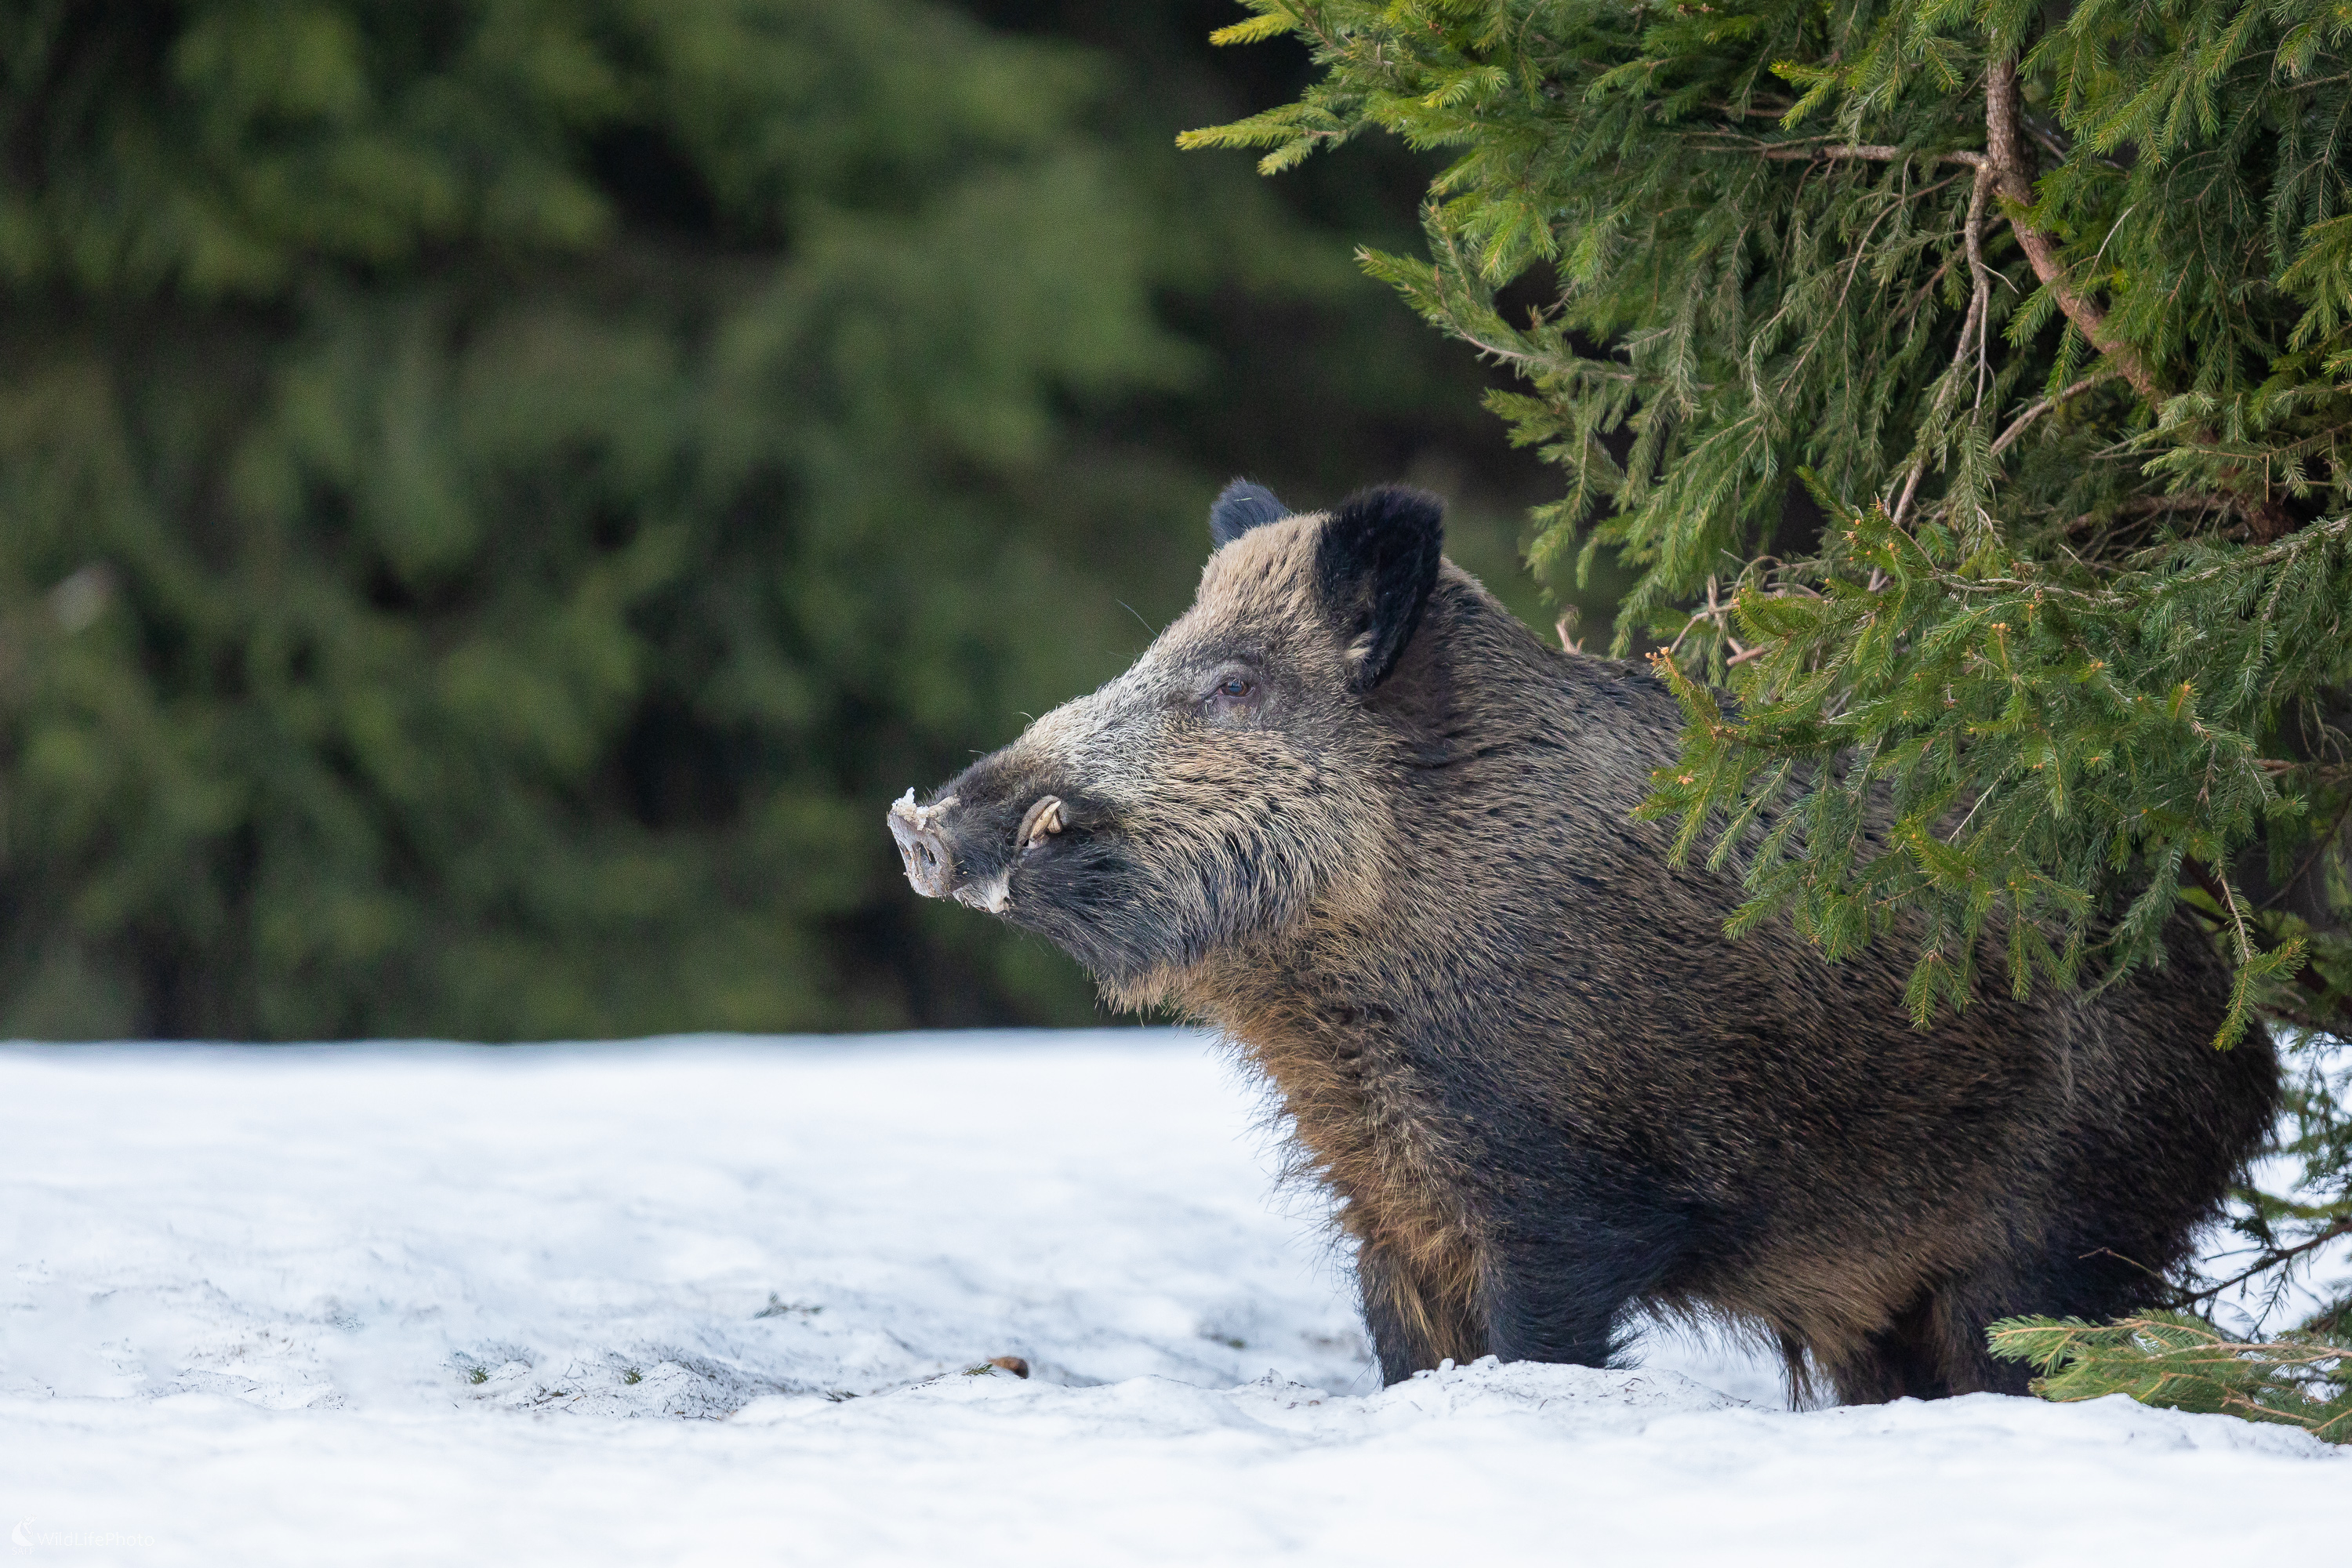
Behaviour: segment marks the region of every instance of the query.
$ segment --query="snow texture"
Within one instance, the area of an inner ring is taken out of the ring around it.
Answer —
[[[2352,1459],[2294,1431],[2104,1401],[2067,1407],[1995,1396],[1791,1414],[1768,1365],[1733,1346],[1657,1337],[1636,1371],[1475,1363],[1380,1390],[1314,1198],[1278,1191],[1259,1096],[1201,1036],[1128,1030],[830,1041],[709,1039],[580,1047],[12,1047],[0,1051],[0,1514],[14,1560],[142,1563],[2037,1563],[2338,1561],[2352,1521]],[[1026,1382],[986,1363],[1025,1357]]]

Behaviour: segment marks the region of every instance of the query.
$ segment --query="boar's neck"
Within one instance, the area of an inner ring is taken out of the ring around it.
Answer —
[[[1208,958],[1176,987],[1182,1005],[1238,1037],[1258,1017],[1326,1014],[1453,1040],[1489,1036],[1503,1019],[1538,1023],[1520,1010],[1531,993],[1550,989],[1530,963],[1556,961],[1596,941],[1614,944],[1671,926],[1717,946],[1727,885],[1715,876],[1667,870],[1661,830],[1632,819],[1653,771],[1671,757],[1681,720],[1669,693],[1647,670],[1629,662],[1561,654],[1545,647],[1472,579],[1448,565],[1413,640],[1366,706],[1379,736],[1360,793],[1363,810],[1379,823],[1369,864],[1335,881],[1304,919]]]
[[[1631,820],[1651,771],[1668,756],[1679,721],[1670,696],[1646,671],[1628,663],[1551,652],[1467,576],[1448,566],[1412,645],[1368,705],[1382,732],[1384,759],[1366,783],[1367,805],[1386,818],[1390,844],[1380,867],[1294,925],[1204,962],[1181,989],[1188,1007],[1217,1026],[1275,1084],[1293,1121],[1302,1172],[1326,1180],[1339,1200],[1339,1223],[1361,1242],[1408,1260],[1427,1298],[1400,1303],[1440,1345],[1456,1339],[1484,1262],[1472,1197],[1480,1170],[1495,1168],[1489,1132],[1456,1112],[1463,1086],[1514,1076],[1523,1086],[1559,1077],[1514,1067],[1529,1051],[1557,1057],[1574,1023],[1559,1005],[1563,966],[1573,987],[1578,928],[1622,934],[1643,928],[1657,890],[1662,846],[1654,830]],[[1622,1140],[1602,1126],[1558,1127],[1601,1144]],[[1453,1353],[1466,1361],[1486,1349],[1465,1340]]]

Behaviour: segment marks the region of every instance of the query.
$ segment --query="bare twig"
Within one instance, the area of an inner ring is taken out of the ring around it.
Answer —
[[[2239,499],[2221,492],[2194,492],[2187,494],[2133,498],[2118,504],[2111,517],[2116,520],[2149,518],[2181,512],[2233,511],[2241,505]],[[2101,513],[2085,513],[2069,521],[2063,531],[2069,535],[2081,531],[2104,520]]]
[[[1988,370],[1986,331],[1990,302],[1991,272],[1984,259],[1982,245],[1983,221],[1994,184],[1989,168],[1979,164],[1962,235],[1974,286],[1967,322],[1975,325],[1978,365],[1976,405],[1980,409]],[[1961,348],[1967,348],[1968,327],[1963,325]]]
[[[2347,1027],[2343,1016],[2328,1019],[2301,1010],[2270,1003],[2261,1003],[2256,1005],[2261,1012],[2296,1026],[2325,1034],[2340,1035]]]
[[[2093,373],[2050,396],[2046,396],[2025,410],[1996,438],[1990,448],[1991,455],[1997,457],[2021,436],[2031,423],[2060,404],[2069,400],[2094,386],[2121,374],[2119,369],[2111,366]]]
[[[2325,832],[2316,836],[2312,847],[2292,875],[2280,883],[2276,891],[2258,907],[2258,912],[2267,910],[2285,899],[2335,842],[2343,828],[2347,817],[2352,816],[2352,799],[2348,797]],[[2266,759],[2261,765],[2264,772],[2276,776],[2294,770],[2302,764],[2288,763],[2279,764]]]
[[[1704,608],[1693,611],[1683,627],[1666,651],[1669,657],[1677,651],[1691,629],[1703,621],[1714,623],[1728,636],[1727,620],[1730,605],[1719,599],[1719,577],[1710,574],[1706,584],[1706,603]]]
[[[1928,460],[1924,452],[1917,456],[1907,476],[1896,505],[1891,514],[1891,521],[1898,527],[1903,523]]]
[[[2239,962],[2242,966],[2252,962],[2252,945],[2246,921],[2238,905],[2231,881],[2226,873],[2216,868],[2211,879],[2219,887],[2231,921],[2239,952]],[[2204,793],[2200,789],[2200,801]]]
[[[1982,256],[1982,226],[1990,207],[1995,179],[1990,165],[1979,158],[1962,236],[1973,279],[1969,305],[1962,322],[1950,369],[1939,389],[1928,424],[1939,418],[1951,395],[1951,377],[1964,363],[1973,343],[1979,354],[1978,400],[1980,406],[1985,370],[1986,342],[1983,328],[1989,315],[1991,273]],[[1924,475],[1929,455],[1923,449],[1916,458],[1890,518],[1898,527],[1903,523]]]
[[[2120,1261],[2156,1279],[2165,1280],[2166,1277],[2158,1270],[2152,1269],[2137,1260],[2108,1247],[2102,1247],[2077,1256],[2083,1260],[2103,1256]],[[2179,1294],[2177,1289],[2174,1293],[2177,1300]]]
[[[1982,166],[1986,155],[1967,150],[1930,152],[1885,144],[1843,144],[1809,145],[1798,143],[1750,143],[1745,150],[1756,150],[1769,161],[1804,162],[1829,160],[1879,162],[1900,162],[1915,160],[1929,163],[1946,163]]]
[[[2276,1268],[2300,1255],[2314,1250],[2338,1237],[2352,1233],[2352,1219],[2336,1220],[2321,1231],[2293,1247],[2267,1249],[2255,1264],[2231,1278],[2203,1290],[2180,1295],[2179,1300],[2183,1304],[2211,1299],[2259,1274]]]
[[[1706,106],[1710,111],[1730,117],[1778,121],[1783,118],[1792,104],[1792,100],[1769,99],[1758,94],[1758,101],[1763,102],[1763,108],[1743,108],[1726,103],[1712,103]]]
[[[1952,260],[1948,255],[1927,279],[1889,321],[1889,329],[1900,324],[1909,317],[1927,297],[1949,269]]]

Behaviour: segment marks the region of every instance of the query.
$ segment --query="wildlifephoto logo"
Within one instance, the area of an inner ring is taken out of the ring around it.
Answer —
[[[53,1528],[27,1520],[15,1521],[9,1537],[12,1549],[22,1552],[47,1549],[76,1549],[136,1547],[152,1547],[157,1542],[152,1533],[113,1530],[106,1531]]]

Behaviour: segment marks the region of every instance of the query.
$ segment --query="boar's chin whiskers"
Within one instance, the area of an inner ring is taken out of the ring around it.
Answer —
[[[1012,908],[1009,893],[1009,868],[1001,869],[983,880],[956,889],[951,895],[957,900],[988,912],[1001,914]]]

